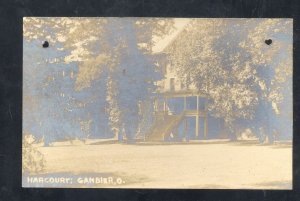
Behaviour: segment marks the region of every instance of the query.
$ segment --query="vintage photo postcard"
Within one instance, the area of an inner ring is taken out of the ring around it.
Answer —
[[[293,61],[293,19],[199,18],[108,18],[24,17],[23,22],[23,132],[22,155],[22,187],[86,188],[157,188],[180,189],[292,189],[293,96],[292,91]]]

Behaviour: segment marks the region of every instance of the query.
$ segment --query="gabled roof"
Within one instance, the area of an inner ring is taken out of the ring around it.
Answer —
[[[166,51],[170,45],[174,43],[174,41],[176,41],[178,37],[179,36],[183,33],[181,32],[187,32],[185,31],[187,24],[188,26],[189,22],[182,27],[180,29],[174,36],[172,36],[171,40],[166,44],[168,45],[164,45],[166,46],[162,48],[164,49],[157,51],[153,51],[152,54],[160,54],[168,51]],[[163,38],[162,40],[164,40]]]
[[[172,39],[164,48],[161,52],[167,53],[168,52],[172,49],[171,48],[176,41],[179,40],[180,40],[181,37],[185,37],[183,36],[187,33],[187,29],[186,28],[189,23],[187,23],[181,31],[173,38]]]

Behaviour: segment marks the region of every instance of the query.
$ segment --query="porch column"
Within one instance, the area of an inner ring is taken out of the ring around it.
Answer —
[[[197,114],[199,110],[199,96],[197,94],[196,98],[197,98],[196,104],[197,102]]]
[[[165,107],[166,109],[164,110],[168,111],[168,98],[166,96],[165,101]]]
[[[204,123],[204,139],[207,139],[207,131],[208,125],[207,116],[207,112],[205,112]]]
[[[184,124],[184,136],[186,141],[189,141],[188,132],[187,133],[188,129],[187,120],[185,117]]]
[[[194,116],[196,117],[196,126],[195,130],[196,134],[196,139],[200,138],[199,137],[199,116],[198,115]]]
[[[196,134],[195,132],[196,136],[195,136],[197,140],[199,137],[199,96],[198,95],[196,96],[197,100],[196,103],[197,101],[197,105],[196,120],[196,129],[195,127]]]

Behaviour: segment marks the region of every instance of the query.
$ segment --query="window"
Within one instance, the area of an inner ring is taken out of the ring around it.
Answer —
[[[170,91],[174,91],[175,89],[175,78],[170,78]]]
[[[181,81],[180,86],[181,90],[184,90],[185,88],[183,81],[182,83]]]

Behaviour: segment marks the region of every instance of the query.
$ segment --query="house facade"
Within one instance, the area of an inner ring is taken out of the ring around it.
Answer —
[[[196,87],[182,82],[183,79],[179,79],[175,71],[170,62],[163,59],[159,65],[164,78],[156,83],[157,85],[157,95],[154,102],[154,111],[155,115],[154,122],[152,127],[145,137],[146,141],[181,141],[204,140],[216,138],[220,138],[222,133],[223,121],[213,117],[209,114],[207,106],[208,100],[207,96],[199,91]]]
[[[223,119],[213,117],[208,110],[208,102],[209,100],[206,94],[199,92],[197,87],[184,81],[184,77],[179,77],[172,63],[168,58],[168,52],[173,51],[176,47],[176,43],[186,36],[188,34],[187,30],[183,29],[161,52],[157,53],[157,64],[159,69],[163,76],[161,80],[156,83],[157,86],[156,97],[154,104],[155,119],[152,127],[146,135],[145,139],[149,141],[179,141],[202,140],[221,138],[229,138],[225,132]]]

